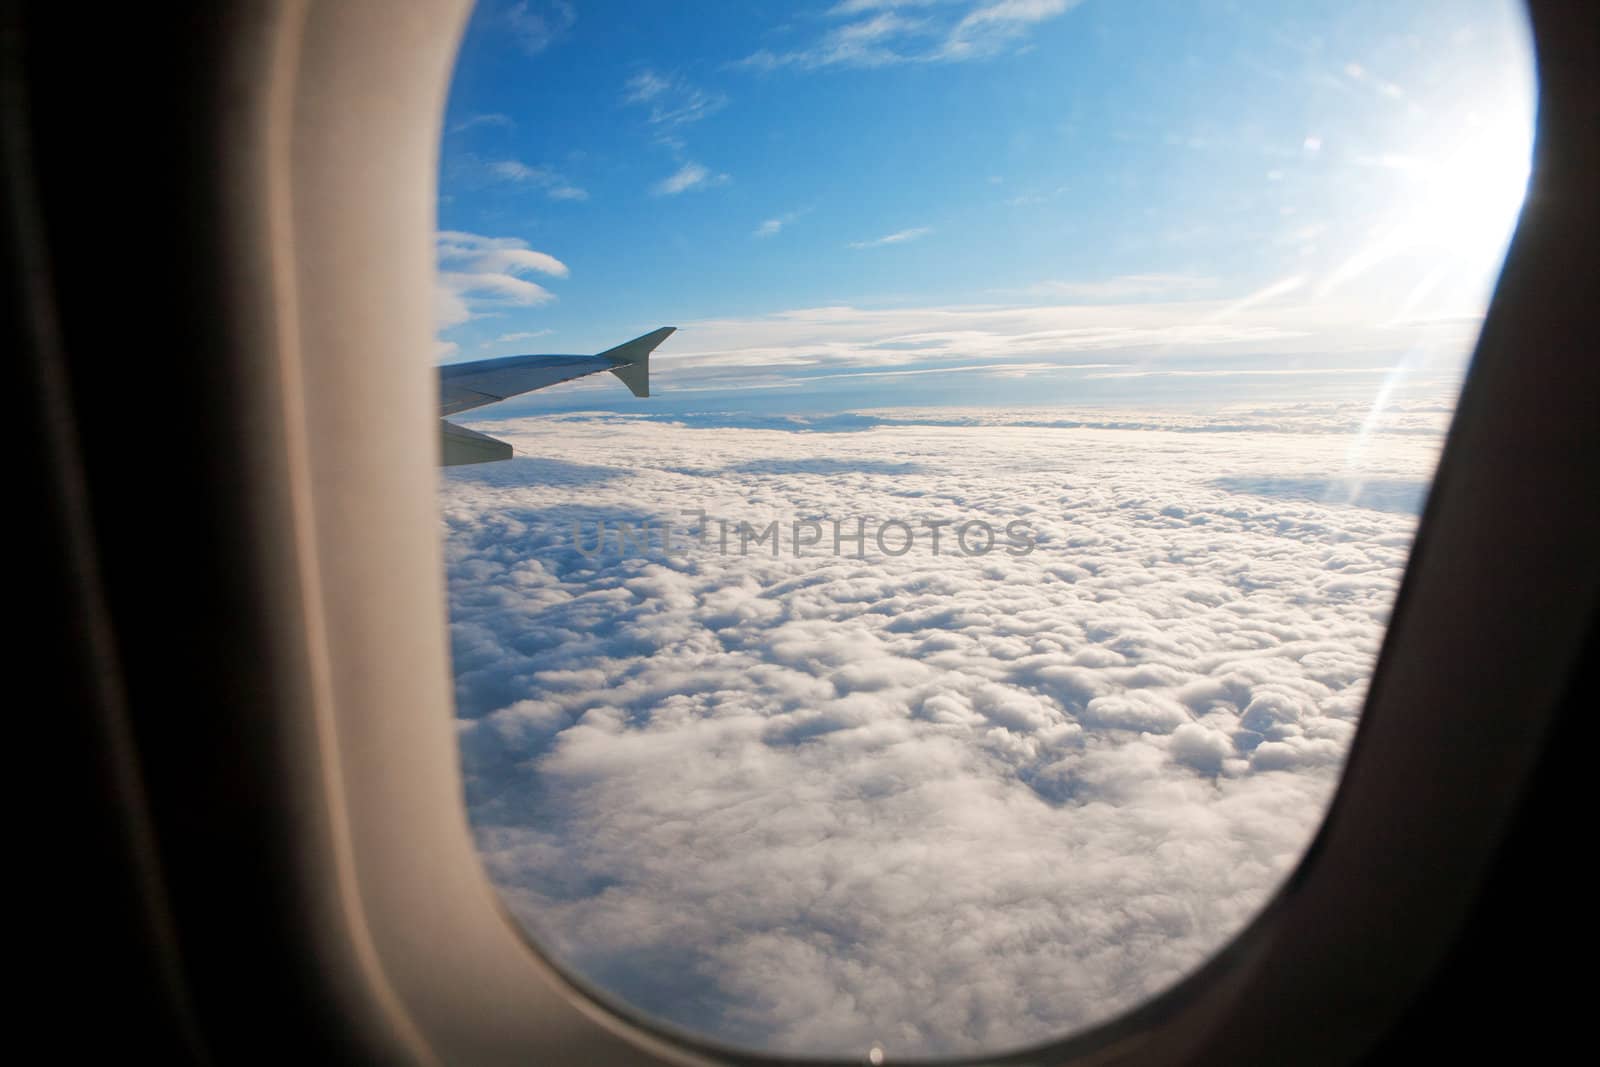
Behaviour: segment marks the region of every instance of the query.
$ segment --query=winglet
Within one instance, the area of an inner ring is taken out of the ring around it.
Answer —
[[[648,359],[650,355],[677,327],[661,327],[661,328],[599,354],[613,363],[611,370],[630,390],[637,397],[649,397]]]

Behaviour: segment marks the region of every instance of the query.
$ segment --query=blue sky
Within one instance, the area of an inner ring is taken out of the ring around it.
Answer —
[[[1305,4],[1034,0],[854,0],[813,4],[482,2],[467,27],[448,105],[441,159],[441,360],[538,351],[593,352],[664,323],[685,328],[659,353],[656,380],[665,405],[750,403],[838,408],[896,403],[1059,403],[1130,396],[1102,385],[1118,367],[1143,373],[1179,366],[1239,385],[1282,370],[1368,372],[1371,388],[1404,362],[1458,365],[1483,306],[1524,179],[1533,105],[1530,55],[1521,14],[1507,2]],[[531,408],[624,405],[593,381],[540,395]]]

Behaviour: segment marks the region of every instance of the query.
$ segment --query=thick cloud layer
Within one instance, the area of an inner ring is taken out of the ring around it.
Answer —
[[[612,416],[532,418],[483,427],[516,443],[522,459],[448,472],[442,492],[468,805],[489,871],[513,910],[561,962],[640,1009],[723,1040],[773,1049],[860,1055],[876,1043],[893,1055],[991,1051],[1060,1036],[1132,1006],[1193,968],[1243,926],[1297,860],[1335,788],[1439,443],[1409,422],[1359,439],[1328,433],[1329,412],[1304,407],[1216,417],[1229,433],[1197,433],[1196,417],[1140,416],[1124,430],[1065,415],[1050,426],[903,416],[846,434],[662,423]],[[959,527],[982,520],[996,535],[987,554],[960,555]]]

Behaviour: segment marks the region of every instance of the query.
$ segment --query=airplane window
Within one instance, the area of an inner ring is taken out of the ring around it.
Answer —
[[[749,1049],[871,1058],[991,1053],[1057,1038],[1123,1012],[1192,971],[1250,921],[1302,855],[1335,789],[1459,387],[1526,184],[1535,102],[1526,17],[1510,0],[1309,3],[1022,0],[829,0],[780,6],[482,0],[466,30],[443,131],[436,285],[443,456],[440,496],[466,805],[489,877],[542,950],[604,1000],[669,1027]]]

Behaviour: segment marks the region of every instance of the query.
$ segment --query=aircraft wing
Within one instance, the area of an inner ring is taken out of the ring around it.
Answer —
[[[456,414],[545,387],[603,371],[614,373],[638,397],[649,397],[648,359],[650,355],[676,328],[664,327],[596,355],[522,355],[448,365],[439,368],[441,417]],[[511,457],[509,444],[442,420],[441,425],[442,462],[445,466],[484,462]]]

